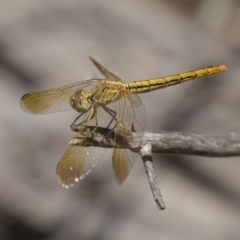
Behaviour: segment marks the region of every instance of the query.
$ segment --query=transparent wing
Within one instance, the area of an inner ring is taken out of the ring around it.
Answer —
[[[84,178],[91,170],[97,163],[101,158],[105,152],[105,148],[95,147],[88,147],[69,145],[59,162],[57,168],[57,172],[58,178],[63,187],[67,188],[74,185],[74,183],[78,182]],[[76,137],[80,136],[78,133]]]
[[[70,99],[71,97],[77,90],[82,89],[91,92],[94,87],[99,83],[99,79],[92,79],[84,81],[83,81],[68,85],[59,88],[55,88],[47,90],[29,93],[24,95],[21,100],[20,104],[23,110],[29,113],[38,114],[44,114],[56,112],[61,111],[65,111],[72,110],[72,108],[70,104]]]
[[[115,147],[121,139],[122,136],[126,139],[130,139],[132,136],[132,130],[141,131],[143,130],[145,125],[146,119],[145,108],[140,99],[137,95],[132,95],[130,94],[126,97],[124,97],[119,100],[118,105],[117,114],[117,118],[119,122],[117,126],[114,130],[116,132],[115,139]],[[138,155],[138,154],[128,149],[121,149],[117,147],[113,149],[112,160],[112,165],[114,172],[116,181],[119,185],[123,183],[129,174],[134,163]]]
[[[113,80],[117,80],[122,82],[121,78],[117,76],[111,72],[109,71],[104,67],[97,61],[91,57],[89,57],[90,59],[102,74],[108,79]]]
[[[135,153],[128,149],[113,148],[113,154],[112,165],[116,181],[118,185],[121,185],[125,180],[129,174],[133,165],[135,161],[138,156],[138,153]]]
[[[139,96],[135,94],[129,94],[127,98],[128,98],[129,102],[127,110],[127,114],[128,120],[127,119],[128,124],[132,124],[133,129],[136,131],[143,131],[146,123],[146,112],[145,107],[142,102]]]

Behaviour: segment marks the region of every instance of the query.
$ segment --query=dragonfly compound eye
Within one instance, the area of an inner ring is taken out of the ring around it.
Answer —
[[[90,108],[91,104],[88,99],[88,95],[89,95],[86,91],[82,90],[79,90],[74,93],[74,94],[71,98],[70,103],[73,108],[77,111],[80,112],[84,112],[88,110]]]

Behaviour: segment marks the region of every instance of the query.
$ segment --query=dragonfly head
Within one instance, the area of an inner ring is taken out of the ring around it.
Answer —
[[[81,89],[81,90],[76,91],[72,97],[71,96],[70,103],[73,108],[74,109],[79,112],[84,112],[88,110],[91,106],[92,105],[90,101],[89,100],[90,94],[84,90]]]

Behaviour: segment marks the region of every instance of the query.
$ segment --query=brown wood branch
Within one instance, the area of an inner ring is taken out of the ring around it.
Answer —
[[[157,206],[160,210],[164,210],[165,208],[165,206],[161,192],[154,169],[152,156],[151,154],[152,148],[151,144],[147,143],[148,144],[143,145],[141,149],[140,150],[140,154],[142,158],[143,162],[146,172],[147,177],[149,182],[152,193]]]
[[[217,157],[229,157],[240,156],[240,134],[232,133],[226,136],[221,136],[213,137],[201,135],[190,133],[176,132],[162,131],[148,131],[144,132],[139,133],[133,132],[131,139],[117,138],[121,140],[117,143],[117,147],[130,149],[135,152],[140,152],[141,146],[149,142],[152,146],[152,152],[165,153],[185,154],[202,156]],[[84,143],[78,138],[74,138],[71,142],[72,145],[87,146],[99,146],[108,148],[112,148],[114,145],[113,141],[115,133],[109,129],[103,128],[98,127],[92,137],[85,139]],[[80,130],[73,126],[72,130],[81,132]],[[87,127],[90,129],[93,127]],[[139,147],[132,147],[137,146]]]

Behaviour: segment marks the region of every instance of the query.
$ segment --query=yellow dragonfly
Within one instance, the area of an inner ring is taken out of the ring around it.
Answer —
[[[90,57],[93,63],[103,75],[105,79],[92,79],[71,84],[57,88],[25,94],[21,99],[21,106],[24,111],[35,114],[45,114],[55,112],[72,110],[73,109],[80,113],[78,118],[73,122],[79,121],[78,126],[82,127],[83,131],[79,131],[76,137],[86,138],[92,135],[96,131],[97,127],[104,127],[115,132],[115,142],[117,142],[117,137],[120,136],[124,138],[131,136],[132,130],[137,131],[143,131],[146,120],[146,115],[145,108],[137,94],[147,92],[174,85],[193,79],[207,75],[214,74],[226,70],[225,65],[212,66],[177,74],[164,77],[126,83],[120,78],[109,71],[98,62]],[[60,183],[65,187],[69,187],[78,182],[87,175],[103,155],[106,148],[96,147],[75,146],[70,144],[61,158],[58,164],[57,173]],[[138,154],[127,149],[118,148],[117,145],[113,147],[112,156],[112,165],[116,180],[119,185],[123,183],[129,174],[132,166]],[[86,131],[87,126],[93,126],[92,131]]]

